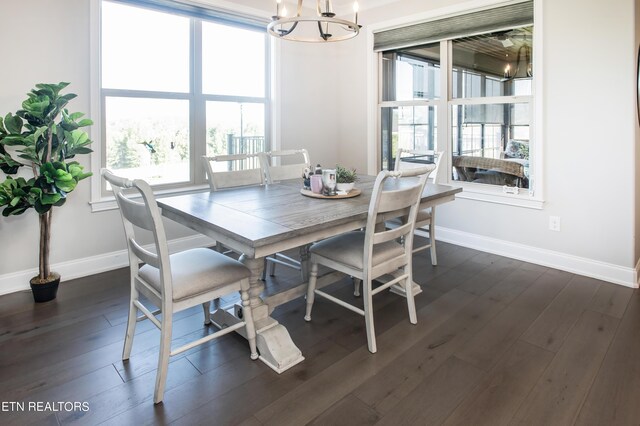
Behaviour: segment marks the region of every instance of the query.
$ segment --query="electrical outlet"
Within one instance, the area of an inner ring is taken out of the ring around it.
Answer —
[[[559,232],[561,229],[561,221],[559,216],[549,216],[549,230]]]

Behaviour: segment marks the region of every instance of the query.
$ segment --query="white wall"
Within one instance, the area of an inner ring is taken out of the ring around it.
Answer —
[[[640,239],[637,234],[640,230],[640,110],[638,110],[638,102],[640,102],[640,82],[636,79],[636,89],[634,92],[639,98],[636,102],[636,110],[638,118],[635,127],[635,176],[634,180],[635,196],[635,231],[634,235],[635,242],[634,259],[640,259]],[[634,3],[635,37],[635,41],[633,45],[633,54],[637,61],[640,60],[640,23],[640,0],[635,0]],[[638,71],[640,71],[640,67],[637,67]]]
[[[280,54],[280,93],[275,93],[280,95],[280,144],[283,149],[305,148],[309,151],[310,159],[313,164],[320,164],[324,167],[331,167],[336,164],[338,157],[336,148],[339,138],[339,127],[338,68],[335,63],[335,49],[331,45],[290,42],[278,40]]]

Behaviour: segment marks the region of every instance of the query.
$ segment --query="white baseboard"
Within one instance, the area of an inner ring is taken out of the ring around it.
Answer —
[[[561,270],[633,288],[639,288],[640,259],[635,268],[622,266],[545,249],[525,245],[442,227],[436,227],[436,233],[437,239],[446,242],[507,257]]]
[[[549,250],[478,235],[443,227],[437,227],[437,239],[446,242],[511,258],[525,261],[634,288],[638,288],[640,276],[640,259],[634,268],[621,266]],[[52,265],[51,269],[61,274],[63,281],[91,275],[128,266],[128,255],[126,249],[105,254],[60,263]],[[38,274],[36,268],[0,275],[0,295],[20,291],[29,290],[29,279]],[[191,248],[210,246],[214,244],[213,240],[205,236],[197,235],[168,241],[170,252],[180,251]]]
[[[51,270],[60,273],[63,281],[78,278],[95,274],[128,266],[129,262],[127,249],[109,253],[63,262],[51,265]],[[33,269],[20,271],[8,274],[0,275],[0,295],[19,291],[30,290],[29,280],[38,274],[38,269]],[[202,247],[214,245],[214,240],[202,235],[197,235],[173,240],[168,242],[170,252],[175,252],[197,247]],[[144,248],[151,249],[152,245]]]

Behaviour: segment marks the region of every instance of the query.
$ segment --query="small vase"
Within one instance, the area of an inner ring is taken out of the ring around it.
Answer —
[[[353,182],[349,183],[338,183],[336,189],[339,191],[343,191],[347,193],[351,191],[354,188],[355,184],[356,183]]]

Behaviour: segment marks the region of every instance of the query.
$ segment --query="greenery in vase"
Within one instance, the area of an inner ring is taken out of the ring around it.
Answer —
[[[355,183],[358,179],[356,169],[348,169],[340,165],[336,165],[336,179],[337,183]]]
[[[4,118],[0,116],[0,168],[7,177],[0,184],[0,207],[4,207],[2,216],[19,215],[32,208],[39,214],[40,237],[38,281],[47,282],[51,274],[49,260],[49,253],[51,230],[52,207],[63,206],[69,193],[73,191],[79,181],[92,175],[84,172],[83,167],[77,161],[66,161],[78,154],[87,154],[93,151],[88,146],[91,142],[87,133],[79,128],[93,124],[91,120],[82,118],[85,114],[77,112],[71,113],[64,107],[77,96],[71,93],[62,95],[59,92],[70,84],[62,82],[57,84],[37,84],[22,104],[22,108],[14,114],[8,113]],[[31,170],[33,177],[28,179],[22,177],[12,178],[24,166]]]

